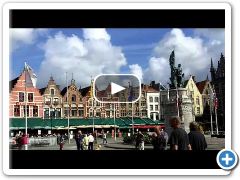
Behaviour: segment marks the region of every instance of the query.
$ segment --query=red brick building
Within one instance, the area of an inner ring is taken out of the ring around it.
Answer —
[[[33,72],[32,68],[26,64],[25,65],[24,69],[20,76],[10,81],[9,92],[10,90],[9,98],[10,102],[9,103],[9,114],[10,118],[21,118],[25,117],[25,97],[27,101],[27,116],[30,117],[43,117],[43,98],[40,93],[36,86],[37,77],[36,76]],[[26,85],[26,97],[25,94],[25,83]]]

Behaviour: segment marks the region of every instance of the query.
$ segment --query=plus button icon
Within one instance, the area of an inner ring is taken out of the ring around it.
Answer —
[[[229,165],[229,162],[233,160],[233,158],[230,158],[228,152],[225,157],[226,158],[222,158],[222,161],[225,161],[226,165]]]
[[[229,150],[224,149],[220,151],[217,156],[217,162],[219,166],[223,169],[228,170],[232,169],[237,164],[238,158],[237,154],[234,151],[230,150]]]

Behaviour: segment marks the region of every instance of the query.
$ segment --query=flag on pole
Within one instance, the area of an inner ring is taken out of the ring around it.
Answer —
[[[214,106],[217,111],[218,107],[218,99],[215,94],[214,105]]]
[[[213,90],[212,92],[211,90],[210,99],[210,107],[212,107],[211,111],[213,111],[215,108],[217,111],[218,107],[218,98],[217,98],[215,90]]]
[[[169,87],[167,90],[167,99],[169,102]]]
[[[211,90],[210,95],[210,100],[209,104],[211,112],[213,112],[214,103],[215,93],[214,94],[213,90]]]
[[[34,73],[32,68],[25,62],[24,69],[25,77],[26,87],[36,87],[37,77],[35,73]]]
[[[90,95],[90,97],[93,98],[93,80],[91,80]]]

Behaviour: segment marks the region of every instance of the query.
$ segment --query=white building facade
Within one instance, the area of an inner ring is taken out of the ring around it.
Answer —
[[[153,120],[159,120],[160,118],[160,97],[159,99],[160,94],[159,92],[152,88],[149,88],[147,91],[147,114],[148,118],[152,119]]]

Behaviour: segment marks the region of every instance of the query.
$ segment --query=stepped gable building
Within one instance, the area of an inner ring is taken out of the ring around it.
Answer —
[[[9,91],[10,89],[9,100],[10,100],[9,105],[9,114],[10,118],[21,118],[25,117],[25,101],[26,99],[27,109],[27,117],[37,117],[35,118],[43,117],[43,98],[40,93],[38,88],[36,87],[37,77],[34,73],[32,68],[28,65],[25,62],[25,65],[23,71],[20,75],[20,76],[16,78],[11,81],[10,82]]]
[[[102,116],[106,118],[113,118],[114,116],[114,105],[115,107],[115,116],[116,118],[120,117],[119,103],[102,103],[102,107],[101,105],[102,111]],[[118,102],[119,100],[118,93],[111,95],[111,86],[109,83],[105,90],[97,90],[97,95],[100,100],[107,102],[107,101],[112,102],[110,101]]]
[[[209,82],[208,75],[205,81],[197,82],[196,84],[202,96],[203,110],[203,116],[197,120],[201,121],[200,122],[205,124],[205,127],[209,127],[207,128],[210,129],[211,123],[211,111],[213,111],[213,101],[210,99],[213,97],[213,93],[214,91],[210,81]]]
[[[210,101],[211,95],[214,91],[210,81],[209,80],[207,76],[206,80],[195,83],[197,84],[195,85],[199,88],[198,89],[202,96],[203,109],[205,109],[205,107],[210,105]]]
[[[67,87],[63,88],[63,89],[61,92],[61,94],[63,98],[63,117],[66,118],[68,117],[68,112],[70,118],[84,118],[84,109],[82,96],[80,92],[75,83],[75,81],[72,77],[71,84]],[[67,94],[68,91],[68,96]]]
[[[185,81],[184,85],[187,90],[188,95],[190,98],[192,102],[193,110],[194,115],[197,117],[197,116],[201,116],[203,114],[203,110],[202,95],[199,91],[198,86],[197,88],[195,81],[195,77],[191,75],[189,79]]]
[[[220,129],[224,130],[225,124],[225,58],[222,52],[219,60],[217,64],[217,68],[214,67],[212,59],[211,60],[211,65],[210,69],[211,77],[211,82],[215,91],[216,95],[216,96],[218,99],[218,107],[217,114],[219,122],[219,129]]]
[[[49,81],[47,87],[40,89],[40,91],[43,97],[44,101],[43,107],[44,111],[43,118],[61,118],[63,113],[62,106],[62,97],[61,92],[59,88],[59,85],[56,84],[52,76],[51,76]]]
[[[85,114],[84,116],[87,117],[100,117],[104,118],[106,115],[105,116],[105,112],[101,111],[103,110],[103,104],[98,101],[95,100],[93,96],[93,86],[92,88],[93,82],[91,82],[91,86],[86,87],[81,89],[81,87],[79,90],[81,93],[83,97],[84,110]]]

